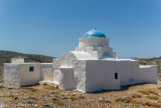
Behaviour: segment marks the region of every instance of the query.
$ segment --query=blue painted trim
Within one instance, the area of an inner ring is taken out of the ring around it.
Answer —
[[[100,31],[95,28],[85,33],[82,37],[82,38],[93,37],[102,38],[106,38],[105,34],[104,34]]]

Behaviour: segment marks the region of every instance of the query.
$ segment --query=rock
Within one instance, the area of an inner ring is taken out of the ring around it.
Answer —
[[[50,94],[54,95],[58,95],[58,92],[51,92]]]
[[[94,99],[88,99],[88,102],[92,102],[96,100]]]
[[[102,102],[111,103],[111,101],[107,99],[101,98],[100,97],[99,102]]]
[[[126,100],[123,102],[127,103],[130,103],[130,100]]]
[[[0,83],[0,88],[3,88],[3,83]]]
[[[52,100],[59,100],[56,98],[52,98]]]
[[[60,95],[64,96],[68,96],[70,94],[66,93],[63,93]]]
[[[99,99],[100,102],[104,102],[105,100],[102,98]]]
[[[161,87],[157,87],[157,88],[161,90]]]
[[[84,99],[85,97],[85,95],[80,95],[79,98]]]
[[[18,97],[15,97],[14,100],[18,100]]]
[[[66,96],[62,96],[61,100],[62,99],[68,99],[68,97]]]
[[[111,103],[111,101],[107,99],[104,101],[107,103]]]
[[[33,104],[31,105],[36,104],[36,103],[37,102],[31,99],[27,100],[24,101],[28,104]]]
[[[55,108],[51,105],[49,104],[45,104],[47,105],[42,106],[42,108]]]

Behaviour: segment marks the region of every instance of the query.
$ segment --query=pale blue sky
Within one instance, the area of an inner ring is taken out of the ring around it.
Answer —
[[[95,26],[106,35],[106,37],[110,38],[110,46],[112,47],[119,57],[157,57],[161,56],[161,0],[0,0],[0,50],[8,50],[26,53],[30,53],[47,55],[55,57],[59,57],[63,52],[68,51],[74,50],[77,45],[78,47],[78,38],[82,36],[85,32],[91,29]]]

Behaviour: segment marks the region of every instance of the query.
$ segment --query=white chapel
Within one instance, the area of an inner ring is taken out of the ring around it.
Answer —
[[[59,59],[53,59],[53,64],[35,64],[31,63],[27,65],[28,64],[20,63],[4,63],[4,86],[15,86],[13,80],[16,84],[16,86],[22,86],[31,85],[38,83],[43,84],[47,84],[57,86],[61,89],[66,89],[77,90],[83,92],[92,92],[100,90],[117,90],[126,85],[130,85],[146,83],[152,83],[157,84],[157,66],[151,65],[140,65],[138,60],[126,59],[118,59],[116,56],[116,52],[113,52],[113,49],[109,45],[109,39],[100,31],[95,28],[85,33],[82,37],[79,38],[79,44],[77,48],[76,46],[75,51],[64,52]],[[23,66],[27,66],[27,68],[31,68],[35,70],[31,72],[29,71],[25,71],[21,72],[19,68],[21,64],[24,64]],[[31,81],[26,79],[29,77],[36,77],[36,80]],[[37,65],[37,70],[33,67]],[[24,78],[23,74],[25,74],[25,82],[23,78]],[[22,73],[24,72],[29,72],[29,74]],[[8,81],[12,78],[12,82]],[[13,72],[13,67],[15,69]],[[36,72],[36,74],[33,73]]]

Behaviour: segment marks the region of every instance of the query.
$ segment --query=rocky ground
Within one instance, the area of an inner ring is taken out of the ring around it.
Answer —
[[[40,108],[63,108],[61,107],[68,108],[76,108],[74,107],[83,108],[136,108],[141,107],[149,108],[154,107],[161,108],[161,80],[160,82],[159,80],[157,85],[153,84],[146,84],[131,86],[127,86],[122,88],[122,90],[116,91],[102,91],[95,93],[82,93],[77,91],[61,90],[57,88],[45,85],[39,85],[30,87],[12,88],[5,88],[1,86],[0,91],[0,107],[9,108],[15,107],[20,108],[35,108],[33,107]]]

